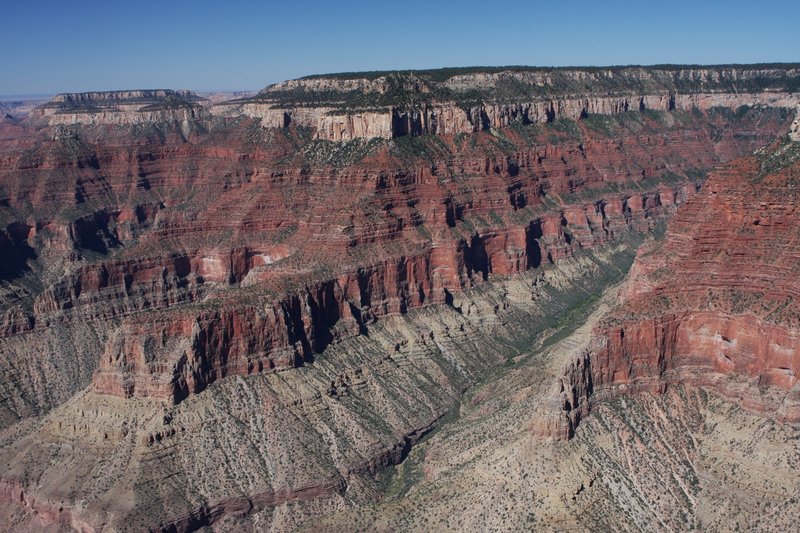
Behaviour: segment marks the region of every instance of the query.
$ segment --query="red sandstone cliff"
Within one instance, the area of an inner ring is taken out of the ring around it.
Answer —
[[[53,136],[32,151],[6,150],[1,170],[8,203],[29,210],[7,227],[2,245],[19,261],[9,277],[38,277],[44,286],[36,292],[18,286],[4,311],[2,327],[9,351],[44,341],[54,325],[111,321],[97,328],[99,346],[83,349],[82,376],[100,366],[94,381],[100,391],[176,399],[225,375],[290,367],[310,357],[312,331],[326,332],[339,320],[365,320],[445,301],[447,296],[495,275],[510,275],[650,228],[695,192],[694,180],[673,172],[699,171],[765,142],[785,126],[790,114],[779,109],[734,115],[715,111],[699,115],[671,112],[651,116],[634,111],[600,129],[591,120],[574,122],[574,130],[532,129],[533,139],[511,129],[500,146],[495,135],[478,132],[474,141],[424,141],[427,152],[407,152],[404,144],[377,147],[346,166],[317,162],[315,154],[296,154],[297,133],[290,129],[255,145],[247,138],[255,131],[245,122],[185,138],[176,124],[166,140],[135,137],[117,126],[93,126]],[[149,321],[140,313],[211,300],[237,311],[212,314],[186,309],[174,321],[223,322],[209,327],[226,332],[249,307],[237,303],[239,296],[267,300],[276,313],[270,329],[253,334],[265,337],[235,348],[228,334],[209,348],[197,338],[205,327],[185,329],[186,348],[159,348],[144,365],[140,355],[122,349],[147,340],[114,340],[138,330],[119,323],[125,316],[138,325]],[[302,310],[287,318],[278,310],[293,298],[306,299],[333,317],[318,323],[314,313]],[[312,294],[326,286],[333,296],[321,304]],[[33,358],[22,365],[37,369],[42,363]],[[248,289],[240,294],[228,291],[240,286]]]
[[[706,387],[746,408],[786,422],[800,422],[800,388],[796,387],[800,373],[800,284],[797,272],[800,257],[797,230],[800,225],[797,184],[800,177],[800,145],[786,139],[747,158],[739,159],[710,175],[700,193],[691,198],[670,223],[665,241],[640,250],[624,292],[620,308],[607,317],[590,352],[577,359],[565,374],[563,410],[567,413],[566,431],[568,435],[595,400],[643,390],[659,394],[674,383]]]

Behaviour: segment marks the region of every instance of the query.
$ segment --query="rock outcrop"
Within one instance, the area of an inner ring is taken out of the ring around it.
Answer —
[[[800,174],[800,144],[784,140],[747,158],[740,159],[711,174],[700,193],[689,200],[671,222],[665,241],[640,250],[618,310],[607,317],[590,352],[581,355],[570,367],[565,378],[563,410],[567,413],[565,434],[570,434],[581,417],[600,399],[643,391],[662,393],[670,387],[685,385],[705,388],[730,399],[743,408],[785,422],[800,423],[800,394],[797,385],[800,372],[800,316],[797,269],[799,254],[796,232],[800,221],[796,183]]]
[[[233,298],[222,305],[223,310],[175,313],[144,321],[139,317],[127,321],[106,348],[93,382],[94,391],[108,394],[161,399],[176,402],[203,389],[221,377],[297,368],[324,351],[330,343],[365,333],[368,324],[385,317],[404,314],[415,308],[450,304],[454,296],[493,277],[520,274],[571,256],[579,249],[592,249],[632,233],[647,232],[684,201],[685,190],[682,185],[675,190],[666,190],[668,197],[679,201],[663,208],[658,191],[633,200],[625,199],[574,207],[521,227],[477,233],[467,239],[432,243],[424,255],[399,258],[341,273],[337,278],[307,285],[303,290],[267,304],[240,306]],[[616,203],[620,218],[607,217],[603,206]],[[224,275],[253,280],[245,270]],[[187,274],[198,271],[187,263]],[[257,255],[244,250],[243,257]]]
[[[282,128],[293,124],[313,130],[316,139],[344,142],[359,139],[383,138],[388,139],[405,136],[466,134],[493,129],[505,128],[515,123],[526,124],[545,123],[563,119],[578,120],[591,114],[613,115],[635,110],[648,110],[663,111],[700,109],[704,111],[718,106],[735,110],[744,106],[794,107],[798,99],[790,93],[721,94],[697,94],[675,95],[668,93],[660,95],[643,95],[631,94],[627,96],[553,99],[511,104],[483,104],[471,107],[464,107],[457,104],[428,104],[411,109],[393,107],[383,111],[343,113],[335,108],[285,108],[270,104],[250,103],[230,106],[238,113],[260,119],[265,127]]]
[[[224,114],[241,114],[260,119],[266,128],[284,128],[292,124],[311,129],[315,138],[334,141],[426,135],[454,135],[507,127],[512,124],[546,123],[561,119],[578,120],[591,114],[612,115],[635,110],[706,110],[714,107],[771,106],[794,107],[798,100],[791,92],[800,77],[800,70],[744,67],[682,69],[684,68],[625,68],[580,70],[572,69],[511,70],[492,73],[455,74],[441,80],[438,72],[398,73],[361,77],[357,74],[306,78],[276,84],[265,89],[255,97],[217,107],[217,112]]]
[[[33,109],[27,120],[35,124],[46,124],[50,126],[79,124],[86,125],[127,125],[172,122],[187,124],[202,116],[206,100],[190,91],[160,90],[137,90],[79,93],[66,93],[57,95],[48,102]]]
[[[795,112],[795,119],[791,126],[789,134],[790,139],[796,142],[800,142],[800,107]]]
[[[68,357],[83,361],[72,387],[86,386],[86,372],[93,373],[98,390],[125,396],[152,396],[175,401],[223,376],[290,368],[310,359],[336,324],[349,321],[346,331],[356,334],[365,321],[423,306],[446,303],[448,297],[493,277],[520,273],[653,228],[695,192],[698,181],[670,170],[700,172],[720,160],[756,147],[785,127],[790,115],[781,109],[755,109],[740,115],[720,111],[642,116],[636,110],[596,129],[592,122],[574,122],[575,130],[535,129],[533,142],[517,134],[505,138],[505,151],[498,150],[492,133],[476,132],[481,144],[430,144],[443,151],[429,155],[399,151],[403,145],[379,147],[359,163],[302,170],[319,155],[307,153],[305,163],[274,164],[288,156],[282,140],[255,149],[245,141],[252,130],[235,126],[220,138],[213,131],[186,141],[183,137],[141,141],[132,154],[126,131],[102,130],[103,142],[93,139],[95,125],[44,142],[46,155],[25,160],[11,152],[4,177],[9,202],[32,209],[8,233],[7,245],[19,264],[7,277],[15,288],[2,315],[7,350],[26,354],[22,346],[49,346],[52,327],[75,328],[79,322],[107,324],[82,337],[96,344]],[[186,324],[157,342],[147,338],[146,329],[128,326],[149,323],[142,313],[210,301],[232,311],[203,313],[192,308],[158,320]],[[232,325],[261,307],[272,313],[255,340],[236,348]],[[12,394],[37,408],[64,400],[38,379],[31,392]],[[18,366],[40,375],[41,360],[25,358]],[[41,279],[45,286],[32,292],[16,280]],[[264,303],[239,305],[243,295]],[[66,219],[59,209],[67,204],[75,207]],[[199,337],[214,336],[213,350]],[[133,198],[128,206],[117,202],[120,197]],[[321,315],[304,309],[324,308]],[[50,269],[38,270],[45,259]]]

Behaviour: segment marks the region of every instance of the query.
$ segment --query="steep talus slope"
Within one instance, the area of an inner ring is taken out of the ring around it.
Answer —
[[[331,141],[290,113],[279,125],[235,106],[264,105],[264,98],[216,107],[186,92],[136,91],[60,96],[24,122],[0,146],[0,249],[8,259],[0,272],[0,370],[3,401],[0,406],[3,517],[20,527],[193,530],[206,525],[282,529],[383,497],[376,476],[405,458],[414,442],[436,425],[466,391],[562,329],[585,294],[597,294],[624,273],[638,244],[694,195],[709,168],[765,145],[788,129],[797,100],[790,92],[796,72],[788,67],[772,72],[709,69],[693,82],[622,85],[646,105],[589,108],[535,120],[521,113],[460,132],[401,129],[386,138]],[[559,393],[539,396],[529,429],[540,438],[568,436],[590,400],[565,406]],[[325,82],[339,95],[355,82],[333,78]],[[488,106],[495,96],[480,79],[473,85]],[[581,85],[562,85],[553,95],[586,94]],[[746,80],[741,99],[728,86],[731,78]],[[304,103],[303,109],[329,117],[322,104]],[[563,356],[547,374],[561,378]],[[524,93],[537,101],[550,89]],[[664,106],[647,105],[655,95]]]
[[[219,380],[200,394],[191,395],[176,405],[155,400],[109,396],[93,390],[82,392],[43,418],[17,424],[4,431],[1,461],[7,473],[1,489],[8,519],[30,521],[138,530],[155,526],[182,531],[209,524],[223,529],[252,524],[284,530],[317,516],[376,500],[380,496],[374,476],[403,459],[412,445],[444,415],[466,390],[561,322],[574,304],[621,276],[633,257],[623,244],[607,253],[562,260],[558,265],[474,289],[454,298],[452,306],[431,306],[384,318],[365,327],[364,335],[343,338],[315,356],[314,362],[290,371]]]
[[[660,396],[646,393],[599,402],[569,441],[544,440],[531,426],[531,416],[553,391],[538,395],[535,378],[541,373],[536,365],[519,372],[516,380],[499,382],[487,395],[461,407],[461,417],[416,448],[397,470],[381,503],[344,511],[310,523],[308,531],[498,531],[535,529],[545,531],[583,530],[647,531],[706,530],[714,531],[791,529],[798,518],[797,503],[800,493],[795,471],[800,461],[797,427],[749,413],[728,401],[699,389],[676,385]]]

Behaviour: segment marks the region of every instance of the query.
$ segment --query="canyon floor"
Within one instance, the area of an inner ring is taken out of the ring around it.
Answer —
[[[640,393],[634,397],[621,397],[600,403],[567,442],[544,439],[530,428],[537,426],[542,407],[558,394],[552,390],[569,361],[587,352],[597,323],[618,300],[619,286],[614,286],[589,306],[592,314],[577,313],[537,349],[514,359],[514,363],[469,391],[448,419],[413,449],[408,458],[387,474],[382,486],[385,495],[378,503],[338,513],[305,527],[309,531],[522,531],[685,531],[689,530],[742,531],[791,530],[800,516],[800,484],[795,473],[800,460],[800,428],[742,410],[734,403],[704,389],[676,386],[661,394]]]

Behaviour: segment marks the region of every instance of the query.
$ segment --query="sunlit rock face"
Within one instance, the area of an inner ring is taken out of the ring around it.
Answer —
[[[619,309],[607,317],[598,330],[591,356],[577,363],[569,375],[581,392],[573,396],[568,410],[575,409],[578,419],[588,411],[593,399],[640,391],[663,392],[671,386],[689,384],[715,391],[746,409],[785,422],[800,422],[800,397],[796,386],[800,369],[800,324],[797,229],[799,224],[797,180],[800,175],[800,146],[786,138],[750,156],[737,160],[711,173],[702,190],[685,204],[671,221],[664,241],[641,249],[624,289]]]
[[[561,119],[577,120],[590,114],[613,115],[634,111],[708,110],[714,107],[737,109],[743,106],[795,106],[796,98],[792,92],[800,71],[794,68],[676,68],[522,69],[493,72],[446,73],[433,71],[316,76],[274,84],[253,97],[216,106],[216,112],[222,114],[241,114],[260,119],[266,127],[281,128],[293,124],[311,129],[315,138],[335,141],[427,135],[449,135],[504,128],[519,122],[526,124],[545,123]]]
[[[624,292],[628,310],[599,328],[597,345],[562,376],[566,387],[549,396],[528,429],[553,441],[569,438],[597,398],[633,390],[662,391],[677,379],[712,385],[727,375],[740,380],[720,390],[754,412],[776,405],[752,394],[749,379],[773,391],[794,390],[797,361],[792,305],[780,300],[791,292],[792,165],[779,166],[773,149],[722,168],[703,186],[708,171],[774,141],[791,127],[797,102],[784,86],[797,72],[744,69],[658,71],[651,69],[460,74],[435,79],[401,74],[369,79],[313,78],[272,86],[254,97],[214,104],[186,91],[130,91],[60,95],[22,120],[0,123],[0,299],[0,424],[6,437],[0,445],[2,517],[22,527],[188,530],[269,515],[268,526],[283,530],[376,498],[375,477],[399,462],[469,389],[558,327],[586,297],[621,279],[640,243],[652,239],[680,208],[665,244],[642,250]],[[521,94],[502,94],[510,78],[523,84]],[[740,308],[761,293],[764,308]],[[789,403],[781,419],[796,419]]]

